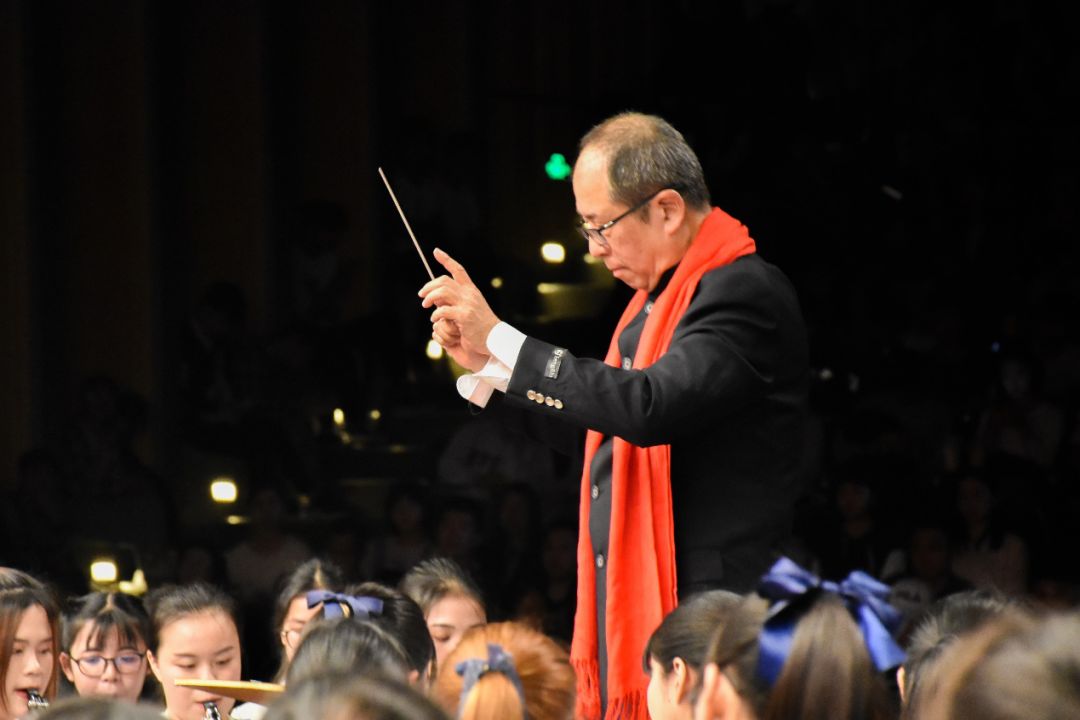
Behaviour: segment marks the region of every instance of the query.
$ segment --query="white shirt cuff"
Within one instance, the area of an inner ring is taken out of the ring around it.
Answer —
[[[494,390],[506,391],[521,348],[526,338],[524,334],[504,322],[500,322],[490,332],[486,343],[491,356],[486,364],[479,372],[462,375],[456,382],[456,387],[460,395],[475,405],[485,407]]]

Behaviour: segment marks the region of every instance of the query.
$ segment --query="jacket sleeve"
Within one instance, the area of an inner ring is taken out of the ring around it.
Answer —
[[[683,434],[702,429],[702,424],[722,420],[768,393],[783,349],[779,329],[785,311],[765,275],[739,268],[740,262],[704,275],[693,300],[675,332],[667,352],[654,365],[641,370],[610,367],[599,360],[580,358],[544,342],[529,337],[523,346],[508,387],[506,403],[559,416],[573,424],[617,436],[641,447],[669,443]]]

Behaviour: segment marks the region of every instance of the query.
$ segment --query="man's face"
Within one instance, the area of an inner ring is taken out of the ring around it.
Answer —
[[[589,253],[602,261],[615,277],[635,289],[651,289],[665,268],[658,268],[657,254],[662,238],[662,224],[657,221],[656,212],[651,213],[649,223],[643,222],[639,213],[635,212],[621,220],[603,233],[608,243],[608,248],[594,241],[589,241]],[[586,147],[579,157],[574,169],[573,186],[577,211],[583,220],[596,227],[618,217],[631,207],[614,201],[610,197],[606,158],[598,151]]]

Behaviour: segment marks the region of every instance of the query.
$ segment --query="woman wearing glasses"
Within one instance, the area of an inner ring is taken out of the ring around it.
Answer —
[[[147,642],[150,632],[149,618],[140,600],[134,596],[113,592],[95,592],[74,600],[65,616],[62,638],[64,648],[59,657],[62,671],[80,696],[98,696],[129,702],[137,702],[142,692],[147,670],[146,658]]]

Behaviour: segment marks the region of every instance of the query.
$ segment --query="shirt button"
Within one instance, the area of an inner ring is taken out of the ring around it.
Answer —
[[[598,498],[600,491],[599,486],[594,483],[591,487],[591,496],[594,500]]]
[[[596,554],[596,564],[597,568],[603,568],[605,564],[605,560],[603,554]]]
[[[628,357],[624,357],[622,361],[622,369],[627,370],[631,369],[632,365],[632,359]]]

